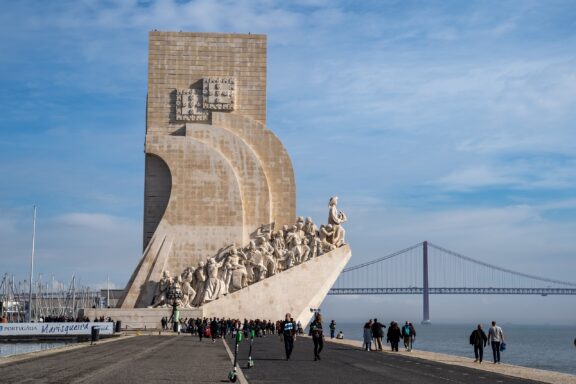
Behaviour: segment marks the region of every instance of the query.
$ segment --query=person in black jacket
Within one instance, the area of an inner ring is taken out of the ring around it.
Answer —
[[[284,341],[285,350],[286,356],[286,360],[289,360],[293,349],[294,343],[296,336],[296,324],[292,318],[290,313],[285,314],[285,320],[281,324],[281,330]]]
[[[378,351],[382,351],[382,341],[384,329],[386,326],[378,322],[379,321],[375,318],[372,324],[371,328],[373,337],[375,341],[375,347]]]
[[[394,351],[398,352],[398,346],[401,336],[401,331],[397,323],[395,322],[391,322],[390,326],[387,333],[387,340],[391,345],[391,350]]]
[[[475,362],[482,363],[484,347],[486,346],[488,338],[484,331],[482,330],[482,326],[478,323],[477,329],[473,331],[470,337],[470,344],[474,345]]]
[[[215,343],[217,336],[218,338],[219,332],[219,322],[217,318],[213,318],[210,324],[210,328],[211,336],[213,343]]]
[[[320,355],[321,350],[322,352],[323,346],[324,337],[323,333],[322,318],[320,313],[316,313],[315,319],[313,321],[310,326],[310,337],[311,335],[313,340],[314,346],[314,361],[321,360]]]
[[[206,325],[203,319],[202,320],[201,318],[197,320],[197,327],[199,339],[199,341],[203,341],[201,340],[203,339],[206,327]]]

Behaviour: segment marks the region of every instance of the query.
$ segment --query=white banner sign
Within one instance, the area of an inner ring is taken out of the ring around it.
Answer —
[[[11,336],[28,335],[32,336],[45,335],[90,335],[92,327],[95,326],[99,328],[99,333],[102,335],[109,335],[114,333],[114,322],[85,322],[81,323],[71,322],[63,322],[61,323],[4,323],[0,324],[0,336]]]

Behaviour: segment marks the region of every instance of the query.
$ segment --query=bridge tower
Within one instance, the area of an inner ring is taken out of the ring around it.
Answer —
[[[430,324],[429,303],[429,287],[428,264],[428,242],[424,240],[423,245],[423,317],[422,324]]]

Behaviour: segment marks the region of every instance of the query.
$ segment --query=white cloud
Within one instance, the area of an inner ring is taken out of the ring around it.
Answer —
[[[75,213],[69,213],[56,218],[54,222],[73,227],[84,227],[90,229],[108,231],[112,232],[126,225],[126,220],[105,214],[93,213],[82,213],[79,212]]]
[[[483,187],[490,187],[508,185],[514,184],[515,181],[508,176],[502,174],[502,172],[485,165],[480,165],[473,167],[467,168],[454,171],[443,177],[438,180],[438,184],[444,189],[454,191],[465,191],[476,188]]]

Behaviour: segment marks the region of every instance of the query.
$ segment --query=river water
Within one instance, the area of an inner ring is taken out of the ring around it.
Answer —
[[[71,343],[67,341],[51,341],[49,342],[0,342],[0,358],[15,355],[39,351],[63,347],[64,346]]]
[[[501,357],[502,362],[521,366],[567,373],[576,375],[576,326],[561,326],[543,325],[535,326],[504,324],[502,326],[507,346]],[[440,324],[424,325],[414,324],[417,336],[413,348],[423,350],[474,358],[473,348],[469,343],[469,336],[476,325],[456,325]],[[346,339],[363,340],[363,323],[337,323],[336,332],[342,330]],[[486,363],[492,363],[492,351],[488,345],[484,352],[484,359]],[[483,325],[486,334],[488,325]],[[328,328],[329,319],[324,326]]]

